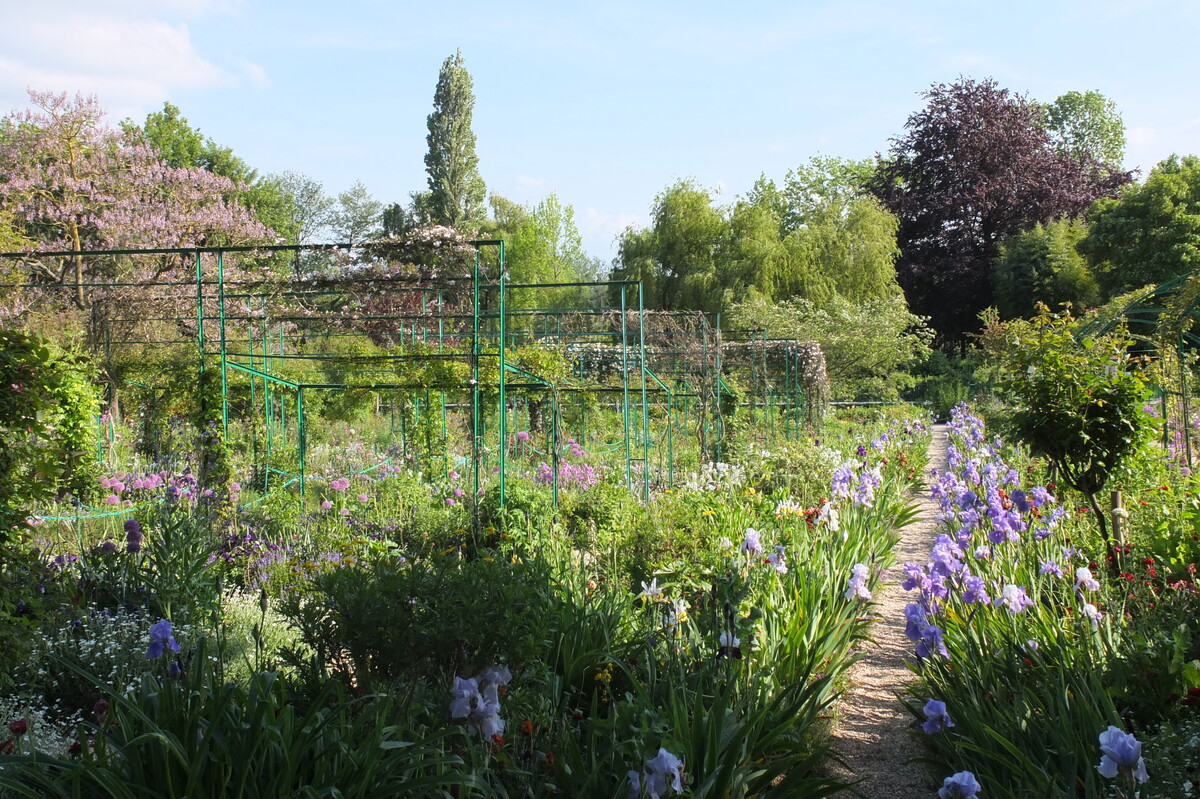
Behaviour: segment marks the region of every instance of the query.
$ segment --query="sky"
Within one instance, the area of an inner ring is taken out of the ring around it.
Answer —
[[[530,205],[552,194],[573,207],[587,253],[610,263],[622,229],[647,225],[655,196],[680,179],[691,179],[727,203],[746,193],[761,174],[780,182],[789,170],[818,155],[860,159],[886,152],[932,84],[987,78],[1029,99],[1049,102],[1069,91],[1097,90],[1115,102],[1127,128],[1126,167],[1145,172],[1171,153],[1200,154],[1200,3],[1189,0],[1008,0],[1002,3],[965,0],[730,2],[687,0],[413,3],[406,0],[342,0],[336,3],[271,0],[0,0],[0,115],[29,106],[27,89],[96,95],[113,125],[127,117],[139,122],[169,101],[204,135],[229,148],[262,174],[296,171],[320,181],[331,196],[361,182],[379,201],[406,203],[411,192],[425,189],[426,124],[441,63],[461,49],[476,98],[473,121],[481,172],[490,192]]]

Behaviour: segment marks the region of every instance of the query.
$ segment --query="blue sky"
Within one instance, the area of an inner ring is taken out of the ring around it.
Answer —
[[[628,225],[645,225],[655,195],[678,178],[692,178],[730,202],[763,174],[777,179],[815,154],[864,158],[886,150],[931,83],[990,77],[1006,88],[1046,102],[1070,90],[1098,90],[1116,102],[1128,129],[1127,167],[1146,170],[1173,152],[1200,153],[1200,3],[1184,0],[953,2],[703,2],[408,2],[404,0],[346,0],[336,3],[252,0],[0,0],[0,113],[27,106],[26,88],[95,94],[114,122],[175,103],[193,125],[264,173],[294,170],[318,179],[332,195],[360,180],[382,202],[406,201],[410,192],[424,188],[425,124],[441,62],[461,47],[477,96],[474,121],[481,172],[490,191],[530,204],[552,193],[573,206],[588,254],[610,261],[616,235]]]

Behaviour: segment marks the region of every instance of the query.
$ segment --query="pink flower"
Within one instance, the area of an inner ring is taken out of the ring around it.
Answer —
[[[349,516],[351,511],[347,508],[342,508],[340,511],[340,515],[345,516]]]
[[[361,503],[367,503],[370,499],[368,495],[364,494],[359,494],[356,499]]]
[[[456,503],[454,499],[450,497],[446,497],[445,502],[446,506],[451,507],[449,506],[454,506]]]
[[[328,500],[323,500],[320,505],[323,510],[327,510],[332,509],[333,505],[332,501]]]

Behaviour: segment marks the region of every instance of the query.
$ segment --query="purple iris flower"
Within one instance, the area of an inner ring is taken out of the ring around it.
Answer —
[[[927,719],[922,726],[924,731],[928,734],[935,734],[943,729],[956,726],[947,711],[945,703],[939,700],[929,699],[922,710]]]
[[[977,603],[983,605],[988,605],[990,601],[989,595],[987,594],[985,581],[980,577],[972,575],[964,578],[963,583],[964,591],[962,597],[963,601],[968,604]]]
[[[976,799],[981,787],[971,771],[961,771],[949,777],[945,778],[943,786],[938,792],[939,799]]]
[[[1102,776],[1109,779],[1116,778],[1120,773],[1132,774],[1135,780],[1140,783],[1147,782],[1149,778],[1141,752],[1141,744],[1133,734],[1126,733],[1114,726],[1109,726],[1106,731],[1099,735],[1100,748],[1103,754],[1097,769]]]
[[[150,631],[150,643],[147,650],[147,658],[152,660],[161,657],[167,649],[173,652],[180,652],[180,647],[174,638],[171,624],[168,620],[164,619],[151,626]]]
[[[1030,600],[1024,588],[1013,584],[1007,584],[1002,591],[1001,603],[1005,605],[1013,615],[1021,612],[1027,608],[1033,606],[1034,602]]]

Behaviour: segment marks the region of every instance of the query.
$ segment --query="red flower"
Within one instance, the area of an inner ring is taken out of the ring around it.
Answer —
[[[525,735],[529,735],[533,734],[534,728],[531,721],[526,720],[521,723],[520,727],[520,731]]]
[[[74,741],[69,748],[68,753],[72,756],[77,756],[81,754],[82,748],[80,741]]]
[[[8,755],[14,753],[14,743],[13,739],[9,739],[0,744],[0,755]]]
[[[547,761],[549,765],[553,766],[555,763],[555,757],[553,751],[548,751],[546,754]]]
[[[7,727],[14,736],[19,736],[26,733],[28,725],[25,717],[12,722]]]
[[[502,736],[498,734],[494,734],[492,737],[492,741],[498,746],[502,746],[505,744],[505,740]]]

